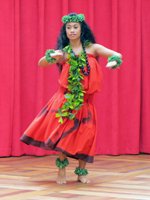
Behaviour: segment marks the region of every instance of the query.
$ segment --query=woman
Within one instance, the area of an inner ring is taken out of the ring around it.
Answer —
[[[96,58],[99,56],[105,56],[108,60],[107,67],[112,68],[118,67],[122,61],[121,59],[122,55],[99,44],[96,44],[94,37],[90,29],[86,23],[83,14],[72,13],[63,17],[62,20],[64,24],[61,30],[57,45],[57,50],[47,50],[45,56],[39,60],[39,66],[46,66],[53,63],[57,63],[61,72],[60,74],[59,83],[60,86],[58,90],[30,125],[21,138],[21,141],[33,145],[47,149],[52,149],[59,152],[59,156],[56,160],[56,165],[59,169],[58,172],[57,183],[62,184],[66,183],[66,167],[69,163],[67,157],[78,159],[79,164],[74,173],[78,176],[77,180],[83,183],[88,183],[89,181],[86,175],[88,174],[86,167],[87,162],[92,163],[95,151],[96,127],[96,118],[95,109],[92,103],[94,93],[100,89],[101,83],[101,72]]]

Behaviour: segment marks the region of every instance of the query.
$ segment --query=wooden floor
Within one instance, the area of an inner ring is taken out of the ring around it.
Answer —
[[[89,170],[89,178],[92,182],[88,184],[83,184],[76,181],[76,177],[74,173],[74,169],[77,165],[77,161],[69,158],[70,164],[67,168],[67,175],[68,181],[66,185],[59,185],[55,183],[57,172],[55,165],[56,154],[52,156],[38,157],[30,156],[14,157],[4,158],[0,158],[0,200],[78,200],[84,200],[150,200],[150,155],[134,155],[112,156],[96,156],[94,164],[88,164],[87,166]]]

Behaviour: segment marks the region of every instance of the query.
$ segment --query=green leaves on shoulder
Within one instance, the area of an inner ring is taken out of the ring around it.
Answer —
[[[70,45],[68,45],[62,49],[64,50],[62,51],[69,53],[67,54],[71,53],[71,50]]]
[[[86,47],[89,47],[92,43],[88,40],[87,39],[84,43],[85,48]]]

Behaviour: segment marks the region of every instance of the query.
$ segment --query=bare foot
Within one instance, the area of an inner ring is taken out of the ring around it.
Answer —
[[[78,176],[78,181],[84,183],[90,183],[90,180],[86,178],[88,177],[86,176]]]
[[[61,167],[58,172],[57,181],[58,184],[66,184],[66,169],[65,168],[61,169]]]

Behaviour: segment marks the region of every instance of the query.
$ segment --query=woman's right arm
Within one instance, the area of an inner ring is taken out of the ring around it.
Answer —
[[[38,66],[44,67],[48,65],[49,63],[46,61],[45,56],[41,58],[38,63]]]

